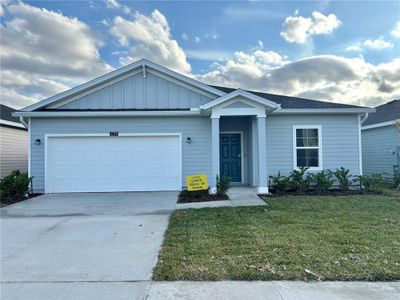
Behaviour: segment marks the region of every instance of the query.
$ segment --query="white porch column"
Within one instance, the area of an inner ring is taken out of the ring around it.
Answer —
[[[216,194],[217,190],[216,182],[216,178],[219,174],[220,170],[220,136],[219,138],[220,132],[219,123],[220,119],[219,116],[211,116],[212,128],[212,161],[212,177],[210,181],[212,185],[210,189],[210,193],[215,194]]]
[[[258,175],[259,179],[258,183],[257,192],[261,194],[265,194],[268,193],[267,174],[266,141],[266,115],[262,116],[257,116],[257,124],[258,146]]]

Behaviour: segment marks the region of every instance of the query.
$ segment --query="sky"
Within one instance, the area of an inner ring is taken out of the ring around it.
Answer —
[[[0,0],[1,31],[0,72],[0,98],[2,103],[15,108],[22,108],[142,58],[148,59],[188,76],[209,84],[343,103],[368,106],[375,106],[400,97],[400,1],[213,1],[123,1],[115,0],[93,1],[23,1]]]

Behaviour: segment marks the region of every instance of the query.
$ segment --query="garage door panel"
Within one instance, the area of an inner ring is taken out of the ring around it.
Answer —
[[[180,140],[178,136],[122,136],[118,137],[49,137],[47,148],[46,192],[86,192],[168,190],[176,190],[181,188],[181,175]]]

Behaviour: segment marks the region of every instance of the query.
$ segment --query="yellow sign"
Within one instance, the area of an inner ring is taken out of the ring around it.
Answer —
[[[187,186],[188,191],[207,190],[208,188],[207,178],[205,174],[200,174],[198,175],[186,176],[186,180]]]

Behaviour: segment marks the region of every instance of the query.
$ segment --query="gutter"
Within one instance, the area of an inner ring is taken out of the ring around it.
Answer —
[[[56,112],[54,111],[49,112],[47,111],[35,111],[31,112],[25,111],[21,111],[13,113],[14,116],[17,116],[23,119],[23,117],[158,117],[181,116],[200,116],[201,112],[197,110],[190,110],[186,111],[69,111]]]
[[[27,124],[22,116],[20,116],[19,119],[21,123],[24,127],[28,129],[29,125]]]

